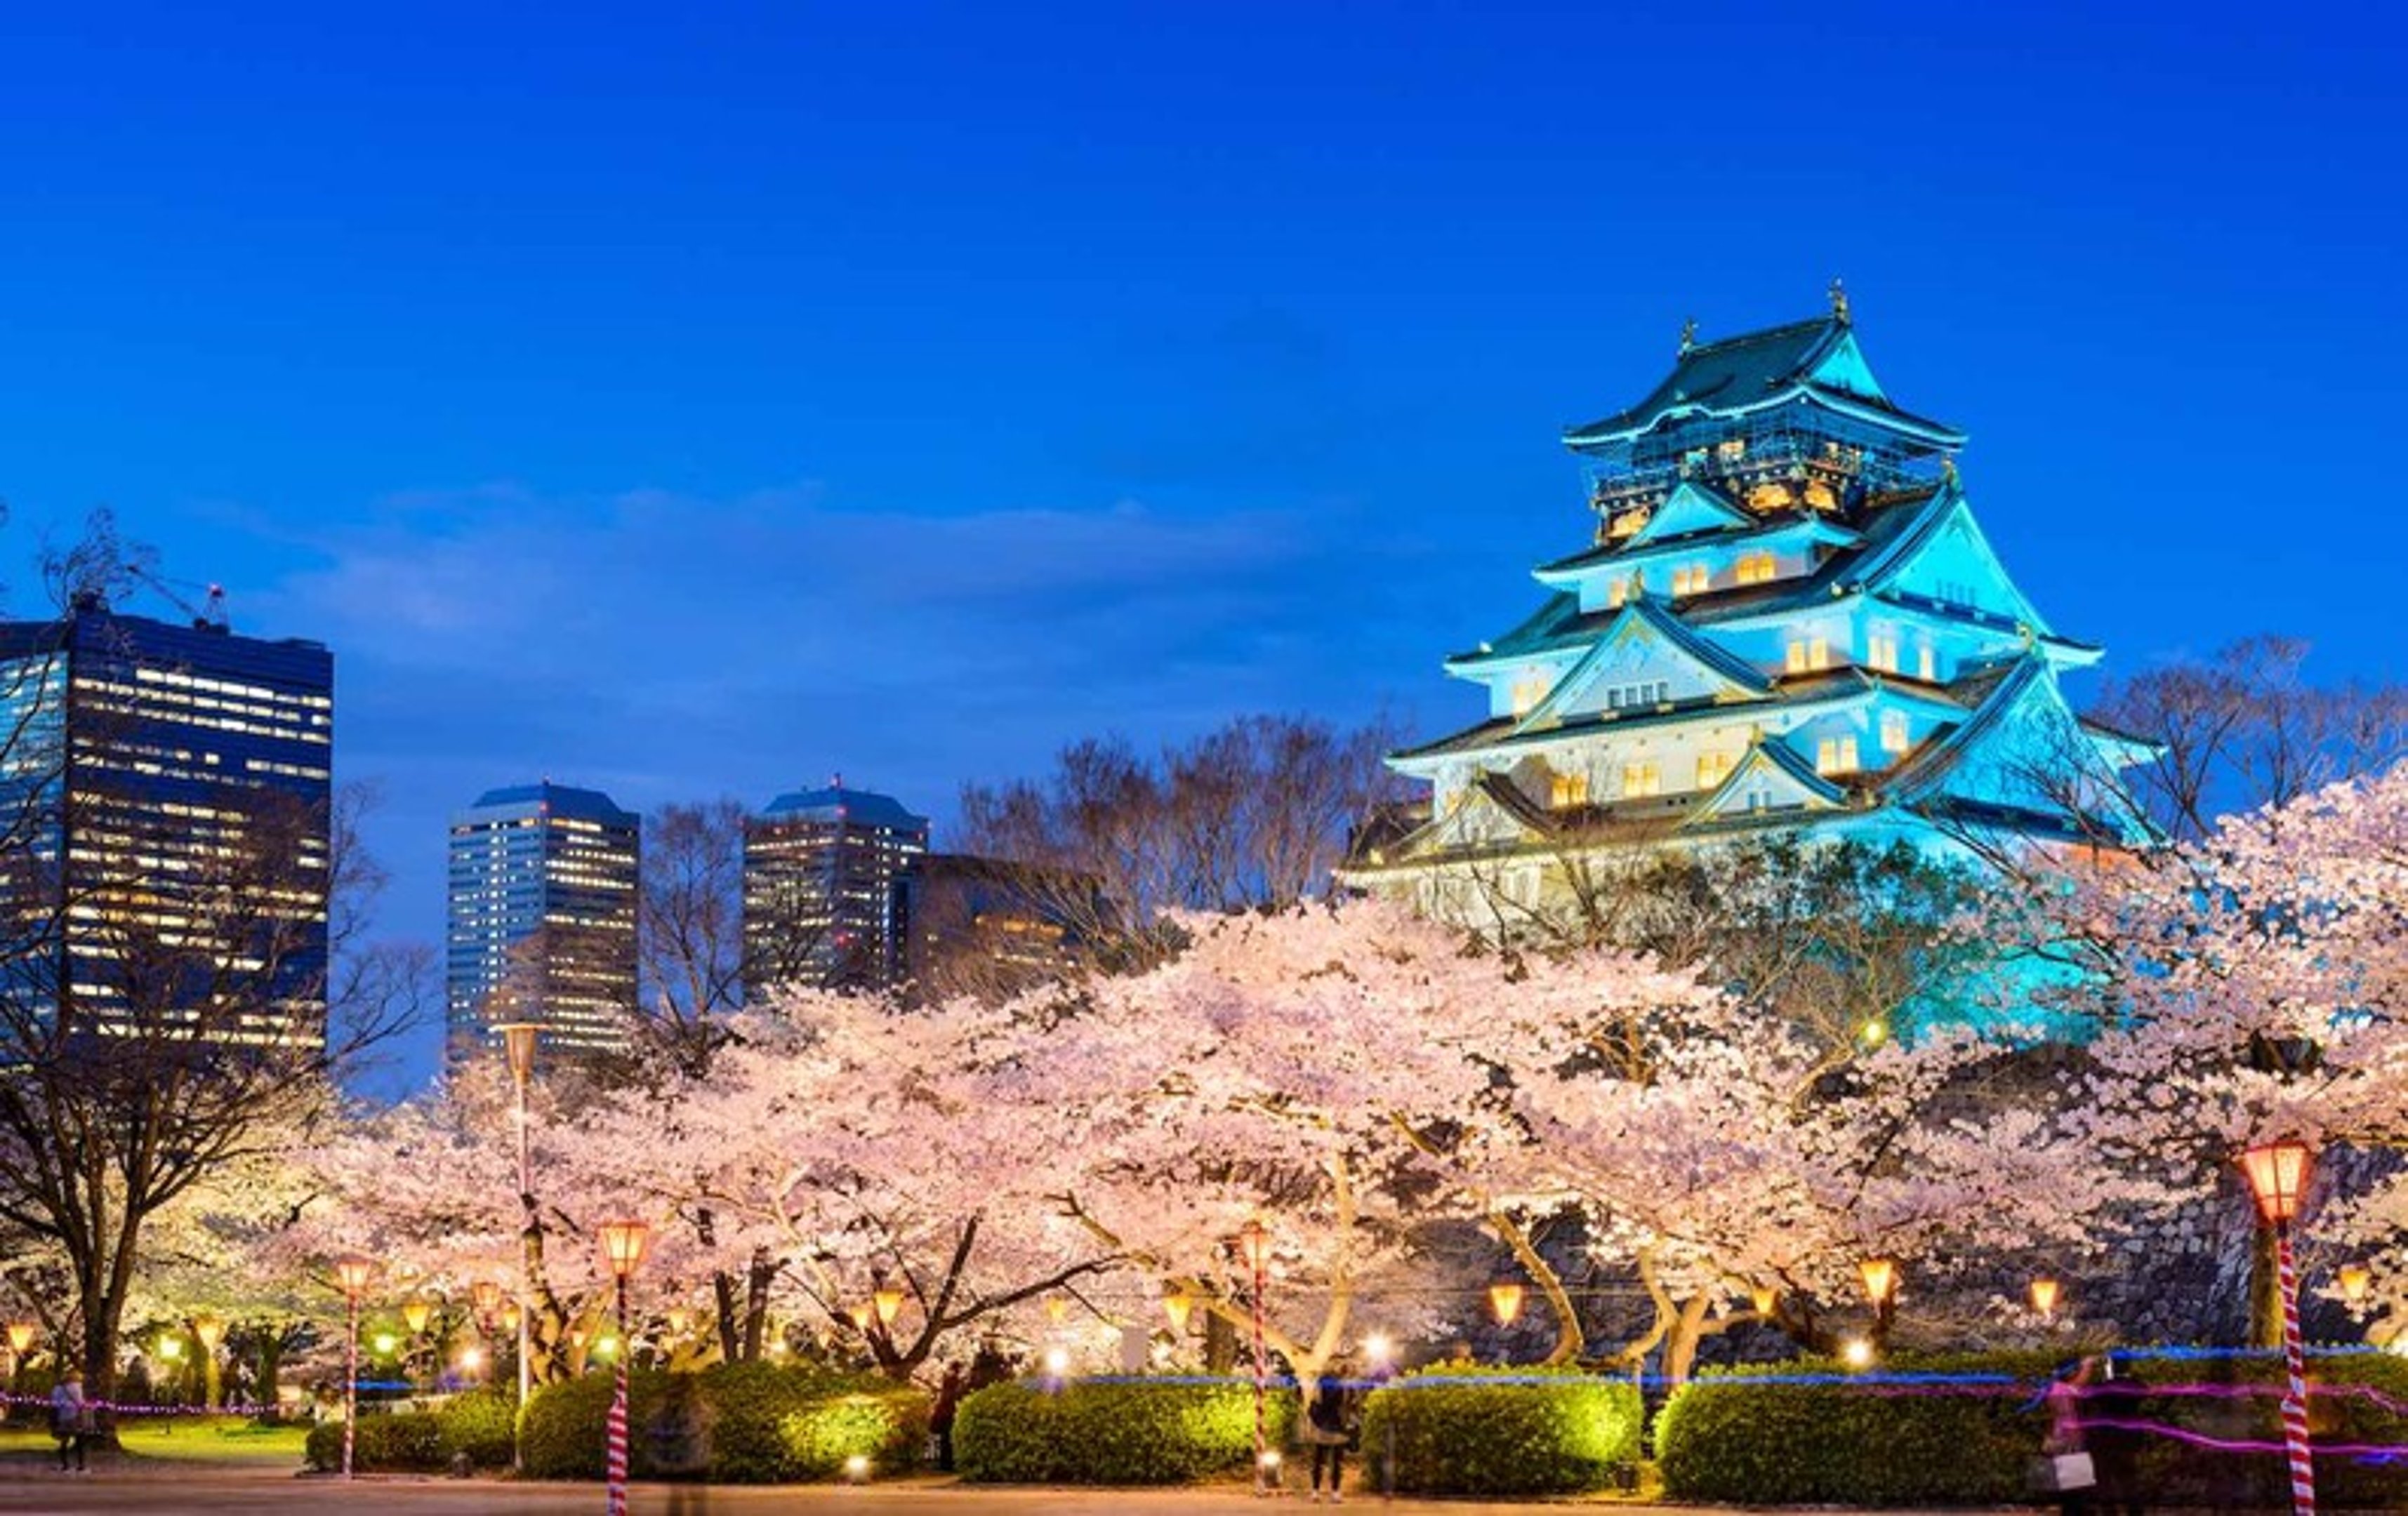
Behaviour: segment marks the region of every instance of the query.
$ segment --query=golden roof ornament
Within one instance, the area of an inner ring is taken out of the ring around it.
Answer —
[[[1851,324],[1851,314],[1849,301],[1841,278],[1835,276],[1828,289],[1833,319],[1842,326]]]
[[[1679,349],[1680,353],[1685,355],[1695,347],[1698,327],[1697,320],[1693,317],[1685,319],[1681,332]]]

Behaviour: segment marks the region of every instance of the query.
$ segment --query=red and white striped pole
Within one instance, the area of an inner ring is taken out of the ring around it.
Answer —
[[[2274,1228],[2278,1285],[2281,1296],[2286,1381],[2280,1407],[2287,1452],[2292,1506],[2295,1516],[2315,1516],[2316,1509],[2313,1463],[2306,1408],[2306,1392],[2298,1297],[2298,1284],[2289,1223],[2278,1221]]]
[[[347,1365],[344,1425],[342,1452],[342,1476],[347,1480],[353,1478],[354,1434],[357,1410],[358,1295],[356,1292],[347,1290]]]
[[[616,1313],[619,1345],[615,1359],[614,1394],[608,1421],[607,1516],[626,1516],[628,1471],[628,1399],[627,1282],[625,1274],[620,1273],[616,1281]]]

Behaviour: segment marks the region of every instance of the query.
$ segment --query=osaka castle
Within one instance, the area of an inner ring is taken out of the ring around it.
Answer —
[[[1391,757],[1394,769],[1431,787],[1428,813],[1359,844],[1344,880],[1469,925],[1508,906],[1537,910],[1582,858],[1635,849],[1690,848],[1789,829],[1993,860],[2004,850],[2119,848],[2143,837],[2114,776],[2152,751],[2147,743],[2081,720],[2059,687],[2063,673],[2097,663],[2102,650],[2061,634],[2018,589],[1983,530],[1955,461],[1965,434],[1895,402],[1874,376],[1837,284],[1828,316],[1705,343],[1684,332],[1673,370],[1633,406],[1563,435],[1587,472],[1595,531],[1584,547],[1533,570],[1544,598],[1522,623],[1444,662],[1447,673],[1481,687],[1486,712],[1474,725]]]

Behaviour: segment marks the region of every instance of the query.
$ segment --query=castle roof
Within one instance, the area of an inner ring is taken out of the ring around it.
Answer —
[[[1965,435],[1950,425],[1914,415],[1893,405],[1871,378],[1845,317],[1836,314],[1684,348],[1672,372],[1634,407],[1564,432],[1565,445],[1577,451],[1633,437],[1670,419],[1695,414],[1728,417],[1799,399],[1884,422],[1941,447],[1961,446]]]

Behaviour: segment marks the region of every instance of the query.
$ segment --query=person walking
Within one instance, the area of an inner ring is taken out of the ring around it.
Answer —
[[[672,1482],[668,1506],[670,1516],[699,1516],[708,1509],[708,1479],[710,1465],[709,1408],[703,1404],[692,1374],[678,1373],[669,1375],[658,1408],[647,1425],[654,1474]]]
[[[2086,1428],[2083,1418],[2083,1399],[2100,1366],[2100,1359],[2086,1356],[2054,1380],[2042,1394],[2050,1420],[2038,1469],[2042,1491],[2056,1495],[2061,1516],[2075,1516],[2091,1511],[2097,1482],[2093,1458],[2086,1449]]]
[[[74,1472],[88,1472],[87,1449],[92,1409],[84,1394],[81,1372],[71,1366],[65,1368],[51,1393],[50,1403],[52,1432],[58,1443],[60,1471],[69,1471],[71,1454]]]
[[[2141,1461],[2145,1434],[2141,1425],[2148,1385],[2136,1375],[2128,1359],[2120,1364],[2111,1353],[2101,1361],[2100,1380],[2089,1393],[2088,1447],[2093,1456],[2097,1484],[2094,1509],[2105,1516],[2143,1516]]]
[[[1343,1457],[1350,1441],[1347,1421],[1348,1403],[1345,1381],[1334,1365],[1325,1370],[1317,1381],[1307,1409],[1304,1437],[1312,1445],[1312,1501],[1321,1502],[1325,1467],[1327,1475],[1328,1496],[1332,1504],[1342,1502],[1341,1483]]]
[[[968,1388],[968,1377],[958,1361],[946,1365],[931,1408],[930,1431],[934,1448],[934,1462],[938,1472],[954,1473],[953,1428],[959,1406]]]

